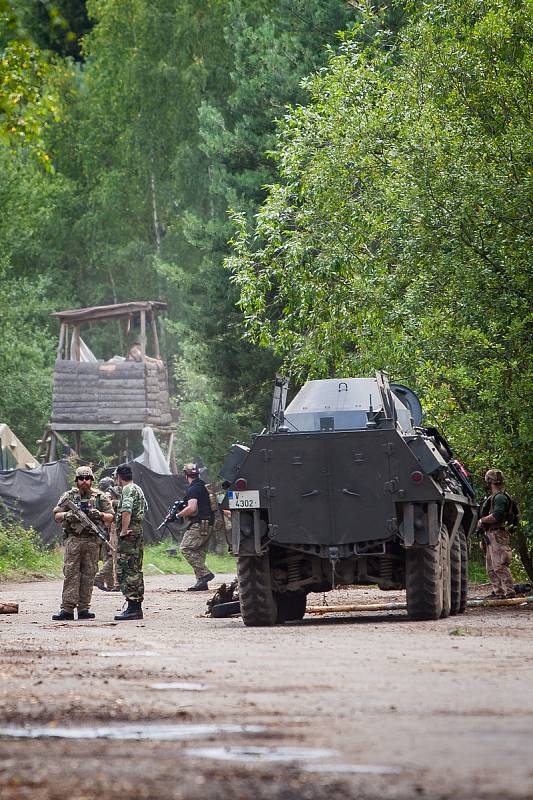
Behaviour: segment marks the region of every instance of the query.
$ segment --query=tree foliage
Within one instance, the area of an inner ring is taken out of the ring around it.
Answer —
[[[24,27],[19,3],[10,0],[0,0],[0,148],[21,151],[37,158],[48,171],[53,170],[45,144],[46,131],[51,121],[59,121],[58,101],[50,78],[58,67],[51,65],[46,53],[40,49]]]
[[[254,227],[238,214],[233,256],[229,260],[250,337],[282,356],[285,369],[298,380],[346,374],[365,375],[380,367],[421,393],[428,418],[437,419],[477,474],[494,465],[508,472],[510,485],[531,511],[531,281],[530,253],[531,237],[531,5],[525,0],[447,0],[423,5],[399,33],[394,36],[372,15],[346,38],[341,52],[331,58],[328,68],[306,81],[310,101],[287,114],[278,134],[276,154],[281,180],[272,186]]]
[[[278,0],[274,3],[231,0],[225,18],[223,45],[228,56],[227,83],[224,91],[202,100],[198,112],[202,184],[202,202],[190,204],[183,216],[185,236],[200,258],[193,276],[183,282],[185,302],[174,329],[179,337],[178,379],[184,396],[184,415],[179,434],[185,444],[195,429],[202,440],[212,440],[210,428],[228,441],[225,434],[231,432],[233,439],[248,439],[250,432],[261,428],[267,415],[276,361],[268,351],[262,352],[244,335],[242,314],[236,306],[238,295],[223,264],[232,230],[227,209],[237,209],[252,219],[265,195],[264,186],[275,178],[276,165],[268,155],[275,142],[275,119],[283,115],[286,105],[303,100],[302,79],[327,62],[327,48],[337,44],[337,32],[352,24],[359,15],[345,0]],[[206,401],[206,393],[212,398],[208,404],[213,424],[200,433],[198,426]],[[200,384],[207,389],[197,395]]]

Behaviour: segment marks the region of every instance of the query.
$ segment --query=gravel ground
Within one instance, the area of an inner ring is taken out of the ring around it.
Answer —
[[[148,577],[144,621],[115,624],[112,617],[121,606],[121,596],[95,591],[93,606],[98,618],[93,622],[53,623],[50,615],[57,610],[61,582],[0,584],[0,600],[19,602],[20,614],[0,617],[0,795],[2,799],[87,800],[115,795],[134,800],[227,800],[281,800],[454,798],[533,798],[531,734],[533,727],[533,683],[530,676],[533,634],[533,608],[469,609],[464,616],[433,622],[411,622],[403,612],[327,616],[267,629],[246,629],[239,618],[215,620],[204,617],[207,593],[185,593],[190,576]],[[402,593],[385,593],[369,588],[352,588],[328,594],[328,604],[403,600]],[[311,596],[309,604],[322,604],[322,596]]]

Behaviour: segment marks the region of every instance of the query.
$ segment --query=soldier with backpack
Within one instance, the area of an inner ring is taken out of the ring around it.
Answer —
[[[490,598],[505,599],[515,597],[514,583],[509,567],[511,562],[512,554],[510,543],[510,529],[513,523],[512,519],[515,512],[515,503],[509,494],[504,491],[504,480],[502,472],[497,469],[489,469],[485,475],[486,488],[491,493],[483,499],[480,508],[480,518],[478,522],[478,529],[482,530],[483,534],[480,546],[485,553],[486,563],[486,570],[493,587]]]

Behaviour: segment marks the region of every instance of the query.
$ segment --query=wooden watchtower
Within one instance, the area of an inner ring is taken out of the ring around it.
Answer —
[[[49,442],[48,460],[54,460],[56,456],[56,439],[64,443],[62,432],[74,432],[76,448],[79,455],[82,431],[137,431],[148,425],[167,438],[168,457],[171,461],[174,428],[169,399],[167,368],[161,358],[156,318],[157,313],[166,309],[166,303],[154,301],[133,302],[55,312],[52,316],[58,317],[61,323],[53,383],[52,417],[44,439]],[[122,319],[129,330],[136,330],[137,340],[125,355],[117,355],[107,361],[96,359],[84,344],[80,331],[83,325]],[[147,343],[151,344],[151,356],[147,352]]]

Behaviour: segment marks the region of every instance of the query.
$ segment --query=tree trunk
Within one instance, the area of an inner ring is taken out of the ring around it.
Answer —
[[[522,563],[530,581],[533,581],[533,551],[530,551],[525,533],[521,530],[516,531],[517,550],[520,556]]]

